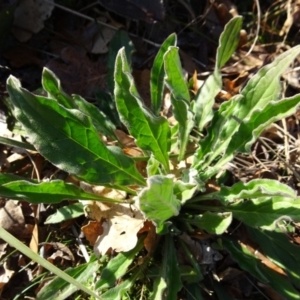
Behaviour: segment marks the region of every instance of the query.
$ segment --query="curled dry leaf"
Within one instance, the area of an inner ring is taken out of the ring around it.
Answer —
[[[109,205],[101,203],[97,203],[98,209],[94,210],[95,206],[90,206],[90,214],[99,221],[104,220],[102,224],[103,230],[103,234],[99,236],[94,246],[94,251],[96,255],[104,255],[110,248],[117,252],[125,252],[134,248],[138,240],[137,234],[144,224],[145,219],[142,213],[134,206],[126,203]]]
[[[99,233],[98,237],[94,245],[94,251],[97,256],[104,255],[110,248],[117,252],[125,252],[134,248],[138,240],[137,234],[144,225],[144,217],[140,210],[133,205],[126,203],[109,204],[100,202],[90,201],[80,201],[85,205],[88,216],[92,219],[98,222],[102,222],[102,234]],[[126,198],[126,193],[122,191],[117,190],[101,186],[94,186],[81,182],[80,185],[86,192],[91,192],[109,198],[121,200]]]

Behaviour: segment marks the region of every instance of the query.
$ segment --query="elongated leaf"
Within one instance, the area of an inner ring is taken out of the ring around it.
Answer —
[[[205,178],[219,171],[223,164],[231,159],[232,147],[229,154],[224,154],[235,133],[238,131],[242,122],[246,124],[252,121],[253,115],[255,116],[256,111],[263,110],[270,101],[278,99],[279,91],[280,87],[279,82],[279,78],[281,74],[295,58],[300,53],[300,45],[287,51],[279,56],[270,64],[260,69],[258,73],[251,78],[241,94],[234,97],[228,102],[222,104],[219,110],[215,115],[209,128],[207,138],[202,141],[197,156],[194,167],[204,169],[211,164],[214,159],[220,155],[223,155],[223,161],[205,175]],[[252,131],[256,128],[252,128]]]
[[[249,226],[254,227],[260,227],[264,229],[270,230],[274,230],[278,221],[283,220],[289,220],[300,221],[300,202],[299,198],[296,200],[291,200],[287,198],[281,197],[272,197],[274,198],[257,199],[249,200],[244,202],[240,202],[226,207],[226,210],[233,212],[233,216],[243,222]]]
[[[274,232],[267,231],[254,229],[249,227],[247,229],[253,239],[258,243],[260,248],[267,257],[272,261],[280,267],[285,270],[293,284],[299,288],[300,288],[300,277],[299,273],[300,265],[300,257],[299,255],[300,251],[300,247],[292,243],[289,239],[284,233]]]
[[[132,263],[135,258],[136,254],[142,249],[143,245],[143,239],[140,239],[134,249],[131,250],[127,252],[120,253],[116,256],[110,260],[106,267],[102,271],[100,280],[97,282],[95,286],[96,290],[112,287],[118,279],[119,279],[126,273],[129,266]]]
[[[168,234],[165,238],[164,248],[163,253],[163,260],[162,265],[161,276],[167,284],[167,288],[166,295],[163,299],[170,300],[177,299],[177,295],[179,291],[180,291],[182,287],[181,276],[178,264],[175,247],[174,241],[172,236]]]
[[[101,300],[121,300],[123,295],[130,289],[133,283],[133,282],[129,280],[126,280],[121,283],[117,285],[117,286],[110,289],[101,295]]]
[[[259,136],[261,132],[273,123],[295,113],[300,105],[300,96],[299,94],[292,97],[283,99],[279,101],[270,101],[264,108],[254,111],[251,117],[248,122],[242,121],[238,130],[233,137],[230,143],[226,152],[228,153],[234,153],[234,151],[245,152],[249,152],[252,145]]]
[[[273,289],[279,293],[287,299],[295,300],[300,298],[299,293],[287,279],[287,278],[269,269],[265,266],[254,256],[251,253],[246,247],[234,241],[224,238],[223,240],[223,244],[225,248],[231,255],[232,259],[238,262],[239,266],[261,281],[270,285]]]
[[[236,200],[272,196],[278,196],[285,197],[293,199],[296,199],[297,196],[295,191],[287,185],[283,184],[276,180],[264,179],[254,179],[247,183],[241,182],[236,183],[231,187],[227,187],[223,186],[220,191],[216,192],[217,193],[208,194],[210,199],[214,199],[216,198],[220,200],[225,204],[236,201]]]
[[[58,101],[58,103],[67,108],[75,108],[74,103],[72,97],[65,93],[62,88],[60,80],[57,77],[52,71],[46,68],[43,68],[42,79],[42,84],[44,89],[47,93],[49,97],[53,99]]]
[[[35,151],[36,149],[30,144],[25,142],[21,142],[16,140],[4,137],[0,137],[0,144],[8,145],[8,146],[21,148],[24,149],[31,150]]]
[[[219,40],[219,45],[217,51],[216,60],[216,64],[215,68],[217,69],[221,69],[226,63],[230,58],[236,49],[238,45],[240,38],[240,32],[242,25],[242,19],[241,15],[236,17],[232,18],[226,25],[223,32],[222,33]]]
[[[170,218],[179,214],[181,204],[174,194],[174,184],[172,175],[162,176],[164,175],[156,175],[147,179],[147,186],[140,193],[138,197],[139,205],[140,208],[147,218],[153,221],[157,224],[158,230],[163,224],[163,222]]]
[[[173,33],[164,41],[159,50],[154,60],[152,69],[151,70],[150,82],[151,104],[152,110],[155,115],[159,115],[163,96],[164,78],[165,74],[163,57],[166,52],[170,46],[175,46],[177,41],[177,37],[175,33]]]
[[[115,34],[112,40],[110,41],[109,46],[108,60],[107,67],[108,67],[107,80],[108,89],[112,95],[114,94],[115,82],[114,78],[115,68],[115,63],[118,52],[121,48],[125,47],[126,57],[131,58],[131,54],[135,49],[135,48],[127,32],[123,30],[118,30]]]
[[[210,75],[199,90],[195,99],[195,104],[193,108],[195,115],[196,122],[201,132],[205,125],[211,120],[213,116],[213,112],[212,108],[215,101],[215,97],[222,88],[222,79],[221,75],[220,70],[225,64],[232,55],[238,45],[240,32],[242,23],[242,17],[235,17],[229,21],[226,25],[223,32],[220,37],[219,44],[217,51],[215,69],[212,75]]]
[[[15,181],[1,184],[0,189],[0,196],[6,198],[17,200],[25,200],[35,204],[40,203],[58,203],[64,200],[76,200],[80,199],[84,200],[95,200],[109,202],[119,202],[121,201],[103,197],[93,194],[86,193],[78,187],[72,184],[59,180],[54,180],[50,182],[34,183],[28,181],[22,180]]]
[[[127,127],[131,135],[135,137],[137,145],[144,150],[151,151],[156,159],[163,165],[166,170],[169,170],[168,152],[170,145],[170,131],[168,121],[162,117],[157,117],[144,106],[136,89],[132,75],[130,73],[130,68],[128,64],[124,48],[120,50],[116,60],[115,71],[115,98],[120,117],[122,121]]]
[[[79,289],[57,276],[53,281],[43,287],[39,292],[36,299],[39,300],[63,300],[67,298]],[[77,281],[86,286],[88,283],[92,284],[91,279],[98,270],[100,266],[97,260],[94,259],[88,263],[79,265],[79,266],[65,270],[64,272],[73,278]]]
[[[144,180],[135,167],[133,160],[125,155],[119,150],[115,148],[107,148],[100,139],[96,130],[87,116],[76,110],[67,110],[52,99],[34,95],[26,90],[21,88],[20,83],[17,79],[11,76],[8,80],[8,89],[14,108],[15,117],[22,123],[32,143],[39,152],[52,163],[61,169],[77,176],[87,182],[94,184],[102,184],[113,183],[123,185],[135,183],[144,184]]]
[[[9,183],[15,181],[23,181],[24,179],[24,177],[18,176],[14,174],[6,173],[1,173],[0,176],[0,185],[5,185],[3,184]],[[28,182],[35,183],[39,183],[35,180],[29,179],[25,180]]]
[[[60,223],[60,222],[76,218],[80,216],[84,215],[84,208],[83,204],[79,202],[80,203],[76,203],[69,205],[63,207],[58,209],[55,213],[49,216],[44,223],[45,224],[49,224]]]
[[[178,159],[181,160],[184,158],[185,151],[189,136],[190,132],[194,125],[194,117],[193,113],[190,109],[190,97],[187,85],[184,79],[181,65],[177,47],[169,47],[169,49],[164,55],[164,63],[166,78],[165,76],[165,81],[172,94],[171,100],[173,107],[173,112],[175,117],[179,124],[179,144],[180,146]]]
[[[116,128],[114,124],[110,121],[106,115],[102,112],[94,105],[88,102],[80,96],[78,95],[74,95],[73,100],[76,107],[79,110],[91,118],[91,120],[95,128],[101,133],[108,137],[116,138],[114,131]]]
[[[188,221],[192,224],[198,227],[198,228],[206,230],[208,233],[215,234],[219,235],[224,233],[232,222],[232,213],[219,213],[209,212],[209,211],[202,214],[204,215],[199,215]]]

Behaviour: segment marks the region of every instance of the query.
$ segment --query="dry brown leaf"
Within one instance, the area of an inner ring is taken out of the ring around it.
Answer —
[[[140,229],[139,234],[146,232],[147,232],[147,235],[144,241],[144,244],[145,248],[148,252],[150,254],[153,252],[156,246],[158,239],[158,237],[156,233],[156,228],[153,223],[153,222],[147,220],[144,224],[143,228]]]
[[[8,266],[7,262],[3,262],[5,263],[0,266],[0,296],[2,292],[2,291],[5,286],[10,280],[14,274],[15,272],[15,271],[8,269]]]
[[[97,221],[89,221],[87,225],[82,226],[82,228],[81,229],[84,234],[86,238],[89,242],[91,246],[94,246],[95,243],[98,237],[98,236],[103,234],[103,229],[101,223]]]
[[[33,33],[38,33],[44,26],[44,21],[51,16],[52,11],[54,7],[53,0],[46,1],[40,0],[21,0],[14,13],[14,26],[12,31],[15,36],[20,42],[24,42],[30,39]]]
[[[143,226],[145,220],[142,213],[137,208],[132,205],[124,203],[120,204],[107,205],[99,202],[95,203],[97,204],[89,207],[89,216],[99,221],[104,220],[102,224],[103,230],[103,234],[99,236],[94,246],[95,255],[104,255],[110,248],[117,252],[128,251],[134,248],[138,240],[137,234]]]
[[[3,207],[0,208],[0,226],[15,236],[21,239],[28,238],[31,234],[32,230],[32,226],[27,225],[25,224],[25,220],[21,207],[18,203],[18,201],[10,200],[8,200]]]

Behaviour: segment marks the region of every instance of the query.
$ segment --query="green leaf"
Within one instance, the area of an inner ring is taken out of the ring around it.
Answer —
[[[235,50],[238,45],[240,38],[240,32],[242,25],[242,19],[241,15],[236,17],[232,18],[226,25],[223,32],[222,33],[219,40],[219,45],[217,50],[216,59],[216,63],[215,68],[217,69],[221,69],[231,57]]]
[[[212,75],[209,76],[205,81],[198,91],[195,99],[195,103],[193,107],[193,110],[195,114],[195,122],[201,132],[205,125],[212,119],[213,115],[213,106],[215,102],[215,96],[220,92],[222,85],[222,77],[220,71],[217,69],[215,69]]]
[[[131,280],[126,280],[121,283],[117,285],[117,286],[110,289],[101,295],[101,300],[119,300],[123,299],[122,297],[126,292],[126,291],[130,289],[133,283]]]
[[[65,171],[73,174],[85,181],[92,184],[103,184],[112,183],[123,185],[137,183],[144,185],[144,180],[136,169],[132,159],[124,155],[120,149],[106,147],[99,137],[97,130],[93,126],[91,120],[85,115],[77,110],[70,110],[65,108],[52,99],[34,95],[21,87],[19,82],[15,77],[9,77],[7,86],[14,108],[14,115],[23,125],[32,143],[39,152],[48,160],[59,168]]]
[[[178,53],[178,48],[171,46],[168,51],[164,55],[165,79],[166,84],[172,93],[171,100],[173,107],[173,112],[175,117],[179,124],[179,141],[180,147],[178,160],[183,160],[190,132],[194,125],[194,117],[193,113],[190,108],[190,97],[188,88],[183,76],[183,73],[180,60]]]
[[[238,130],[234,135],[228,147],[227,151],[228,155],[236,151],[243,152],[249,152],[252,145],[262,132],[265,129],[275,122],[293,114],[296,112],[300,104],[300,96],[299,94],[289,98],[285,98],[279,101],[272,101],[268,102],[264,108],[254,111],[250,119],[245,121],[242,121]]]
[[[162,259],[163,258],[161,269],[160,280],[160,287],[166,286],[166,291],[163,298],[166,300],[172,300],[177,299],[177,293],[181,290],[182,286],[180,270],[179,268],[176,254],[174,241],[172,236],[168,234],[165,238],[165,240]],[[155,292],[160,292],[160,296],[164,289],[161,288]],[[158,296],[152,299],[162,299]]]
[[[300,199],[294,200],[282,197],[275,197],[271,198],[262,198],[250,200],[243,202],[239,202],[226,207],[226,211],[230,211],[233,213],[233,217],[238,219],[243,222],[249,226],[254,227],[260,227],[264,229],[270,230],[274,230],[280,220],[296,221],[300,221]]]
[[[270,285],[273,289],[279,293],[287,299],[294,299],[292,300],[300,299],[299,293],[287,279],[283,276],[275,272],[263,265],[261,263],[246,247],[234,241],[224,238],[223,243],[224,248],[231,254],[232,259],[236,261],[239,265],[242,268],[261,281]]]
[[[67,108],[75,108],[74,103],[72,97],[65,93],[62,88],[61,86],[61,82],[60,81],[52,71],[46,68],[43,68],[42,77],[42,84],[44,89],[47,93],[49,98],[51,98],[57,101],[58,101],[58,103]]]
[[[59,180],[55,180],[48,182],[35,183],[23,180],[19,180],[17,181],[9,182],[1,184],[0,189],[0,196],[6,198],[17,200],[25,200],[35,204],[42,203],[57,203],[61,202],[65,200],[76,200],[80,199],[101,201],[110,202],[119,202],[121,201],[107,198],[93,194],[86,193],[80,188],[72,184]]]
[[[300,53],[300,46],[296,46],[280,55],[270,64],[262,68],[253,76],[240,94],[234,97],[228,102],[224,102],[220,107],[219,111],[215,114],[210,127],[209,127],[207,136],[200,144],[193,167],[199,170],[205,170],[209,165],[210,167],[203,176],[203,178],[209,178],[220,170],[224,164],[231,160],[234,149],[230,146],[230,150],[227,154],[227,148],[242,123],[248,124],[259,114],[264,114],[264,109],[270,101],[278,99],[280,86],[279,82],[279,78],[281,74],[295,58]],[[212,163],[218,156],[222,156],[222,160],[216,165],[212,167]],[[270,117],[270,109],[268,113]],[[252,131],[256,128],[252,128]],[[240,135],[238,138],[242,138]]]
[[[215,100],[215,96],[218,94],[222,87],[222,78],[220,70],[225,64],[232,55],[236,48],[239,42],[241,26],[242,26],[242,17],[235,17],[229,21],[226,25],[223,32],[220,37],[219,41],[219,45],[217,51],[215,69],[212,75],[210,75],[199,90],[195,99],[195,103],[193,109],[195,116],[196,122],[201,132],[205,125],[212,119],[213,115],[213,110],[212,110]]]
[[[165,170],[169,170],[168,152],[170,145],[169,141],[170,139],[170,131],[168,121],[162,117],[157,117],[144,106],[135,86],[133,78],[130,72],[130,68],[128,64],[124,48],[120,50],[116,60],[115,71],[115,98],[118,110],[122,121],[127,127],[131,135],[136,139],[136,143],[142,150],[151,151],[156,159],[164,166]]]
[[[110,137],[116,139],[116,137],[114,131],[116,128],[114,124],[110,121],[106,115],[102,112],[94,105],[86,101],[85,99],[78,95],[74,95],[73,98],[74,103],[77,109],[79,110],[91,118],[91,120],[94,126],[97,130],[98,131],[108,137]]]
[[[278,196],[296,199],[297,196],[295,191],[291,188],[285,184],[283,184],[276,180],[264,179],[254,179],[247,183],[239,182],[230,187],[222,186],[220,191],[206,195],[211,199],[217,199],[221,200],[223,204],[227,204],[234,201],[242,199],[257,198],[261,197],[274,196]]]
[[[228,212],[222,213],[211,212],[207,211],[208,212],[205,212],[201,215],[196,216],[192,219],[189,219],[188,222],[198,227],[198,228],[206,230],[208,233],[220,235],[224,233],[232,222],[232,213]]]
[[[300,247],[292,243],[285,233],[273,232],[263,230],[259,230],[248,227],[247,229],[252,239],[259,244],[260,249],[270,260],[283,269],[288,275],[292,283],[300,289],[300,277],[299,273],[300,265]]]
[[[173,175],[155,175],[147,179],[147,184],[148,186],[143,189],[138,196],[139,206],[142,211],[146,216],[149,219],[153,221],[157,224],[158,230],[162,226],[165,221],[174,216],[178,215],[180,210],[181,204],[174,194],[174,186]]]
[[[79,289],[59,277],[57,277],[42,288],[37,295],[37,300],[57,300],[62,299],[60,300],[66,299]],[[88,263],[80,265],[74,268],[70,268],[64,271],[67,274],[77,281],[84,285],[92,284],[91,280],[93,277],[95,272],[97,272],[100,266],[97,260],[93,259]]]
[[[83,204],[79,202],[80,203],[76,203],[69,205],[63,207],[58,209],[55,213],[49,216],[44,223],[45,224],[49,224],[60,223],[60,222],[76,218],[80,216],[84,215],[84,208]]]
[[[151,100],[152,110],[155,115],[159,115],[163,96],[164,78],[165,74],[163,57],[166,52],[170,46],[175,46],[177,42],[177,37],[175,33],[173,33],[164,41],[159,50],[154,60],[153,65],[151,71],[150,82],[150,86]]]
[[[125,47],[126,57],[130,58],[131,57],[131,53],[135,50],[135,48],[127,32],[123,30],[118,30],[115,34],[112,40],[110,41],[109,46],[108,60],[107,65],[108,69],[107,76],[107,81],[108,89],[113,96],[114,92],[115,84],[114,78],[115,68],[115,64],[116,58],[118,53],[121,48]]]
[[[95,286],[96,290],[112,287],[118,279],[119,279],[124,275],[126,274],[128,268],[133,261],[136,257],[136,255],[143,247],[143,243],[144,239],[140,239],[134,249],[131,250],[127,252],[120,253],[116,256],[113,258],[111,258],[106,267],[102,271],[100,280],[97,282]]]

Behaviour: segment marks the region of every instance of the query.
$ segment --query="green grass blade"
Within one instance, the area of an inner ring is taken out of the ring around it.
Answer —
[[[76,200],[80,199],[85,200],[92,200],[110,202],[112,203],[117,202],[122,202],[119,200],[111,199],[92,194],[87,193],[78,187],[72,184],[59,180],[55,180],[48,182],[35,183],[23,180],[19,180],[17,181],[4,183],[0,185],[0,196],[6,198],[17,200],[25,200],[32,203],[36,204],[41,203],[48,203],[48,204],[61,202],[65,200]]]
[[[193,113],[190,109],[190,97],[187,85],[184,79],[180,59],[178,53],[178,48],[174,47],[169,47],[169,49],[164,55],[164,63],[166,78],[165,76],[165,81],[172,94],[171,99],[173,107],[173,112],[175,117],[179,124],[179,144],[180,146],[178,159],[181,160],[183,159],[188,141],[189,135],[194,125],[194,117]]]
[[[154,156],[164,167],[168,172],[169,168],[168,152],[170,145],[170,130],[168,122],[165,118],[156,116],[144,106],[135,86],[133,78],[130,72],[130,68],[126,56],[124,48],[120,50],[116,60],[115,71],[115,98],[120,117],[122,121],[127,127],[130,133],[136,140],[136,144],[143,150],[152,152]]]
[[[163,98],[164,79],[165,73],[163,56],[167,51],[170,46],[175,46],[177,42],[177,37],[175,33],[173,33],[164,41],[159,50],[154,60],[152,70],[151,68],[150,85],[151,100],[152,110],[155,115],[159,115]]]
[[[21,122],[35,147],[44,157],[59,168],[65,171],[75,175],[86,182],[94,184],[104,184],[111,183],[128,185],[136,183],[144,185],[144,180],[136,169],[132,159],[124,155],[120,149],[106,147],[100,138],[90,119],[80,111],[74,109],[70,110],[65,108],[52,99],[34,95],[26,90],[21,88],[20,83],[17,79],[11,76],[8,80],[7,86],[10,96],[11,101],[14,106],[14,116]]]
[[[95,297],[95,299],[101,299],[100,297],[88,288],[55,266],[39,255],[35,253],[28,247],[21,242],[1,227],[0,228],[0,238],[2,239],[22,253],[33,261],[34,261],[48,270],[54,274],[58,276],[67,282],[73,285],[78,289],[93,297]]]
[[[29,150],[36,151],[36,149],[30,144],[25,142],[21,142],[13,139],[2,137],[0,137],[0,144],[2,144],[7,145],[12,147],[16,147]]]
[[[37,295],[37,300],[62,300],[66,299],[79,289],[75,286],[62,279],[61,277],[57,277],[42,288]],[[93,260],[85,264],[82,264],[74,268],[70,268],[64,271],[68,275],[70,276],[78,282],[85,286],[91,284],[93,279],[94,274],[99,270],[100,266],[97,260]],[[98,299],[102,298],[98,296]]]

